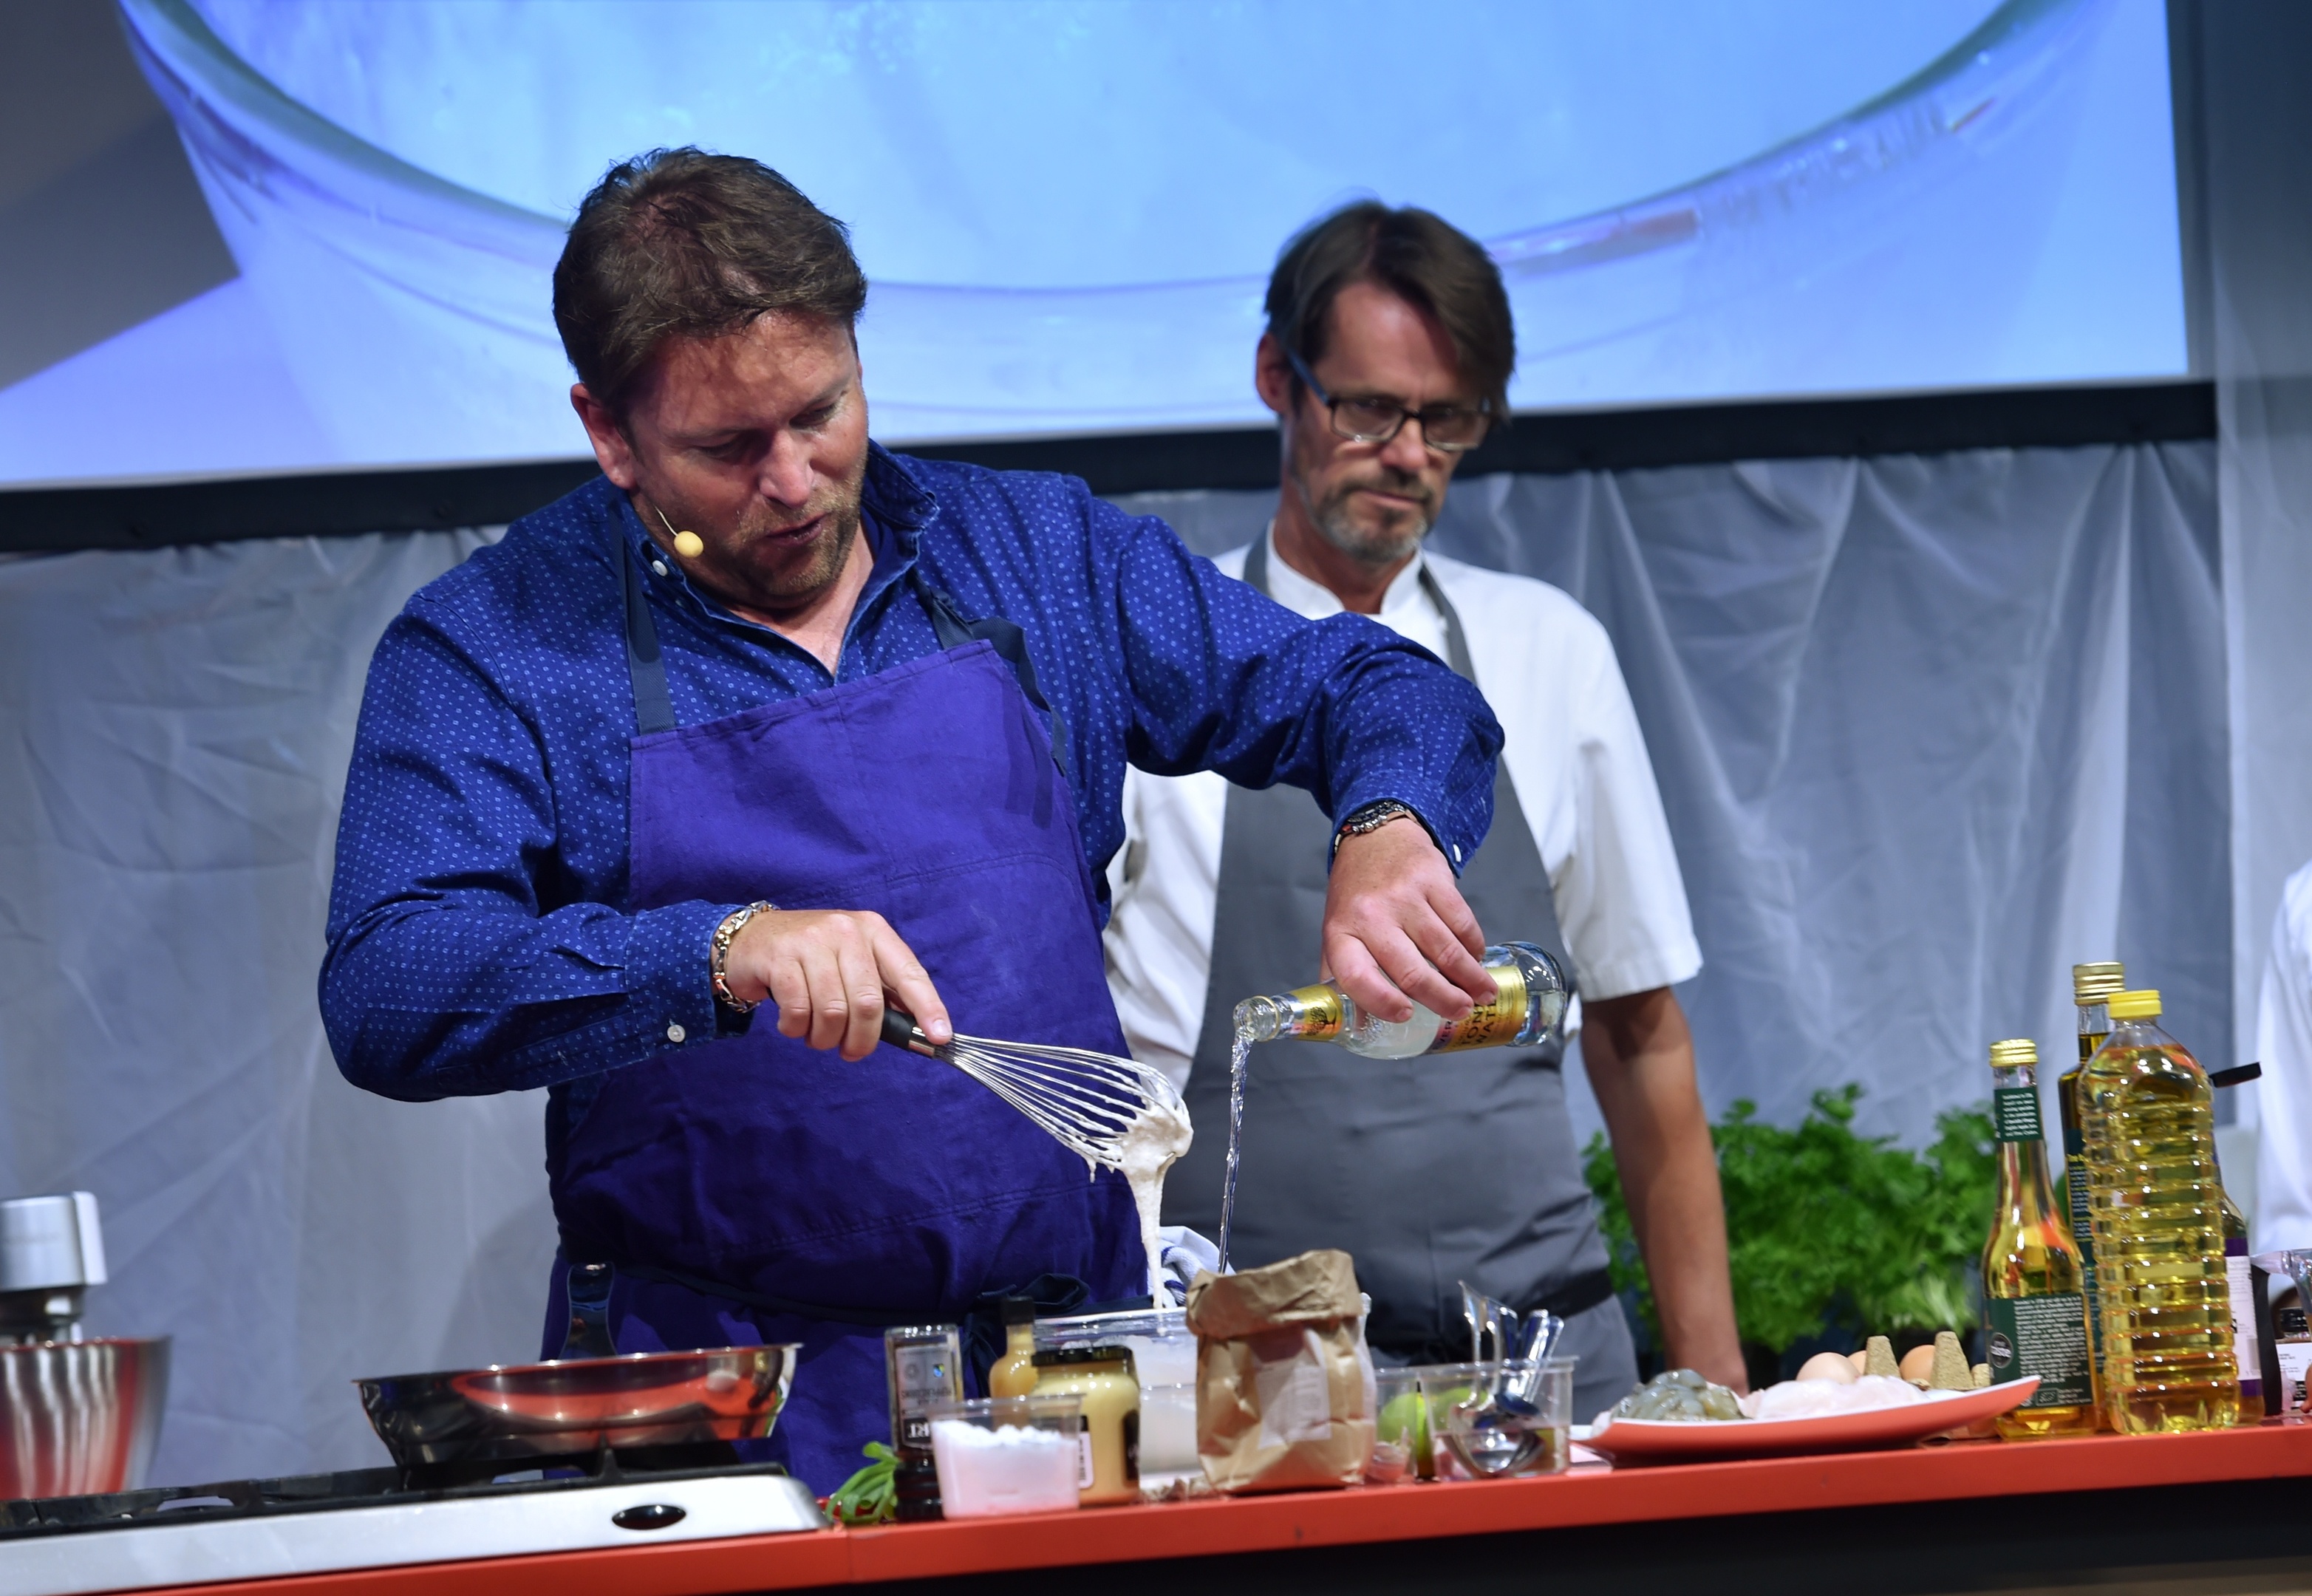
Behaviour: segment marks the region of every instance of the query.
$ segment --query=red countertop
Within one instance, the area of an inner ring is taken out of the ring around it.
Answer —
[[[704,1596],[996,1572],[1599,1525],[2164,1485],[2312,1477],[2312,1425],[2269,1423],[2254,1429],[2153,1437],[1949,1443],[1878,1452],[1622,1469],[1584,1469],[1550,1478],[1428,1484],[1231,1498],[1012,1518],[686,1542],[186,1587],[206,1596],[495,1596],[533,1591],[553,1596]]]

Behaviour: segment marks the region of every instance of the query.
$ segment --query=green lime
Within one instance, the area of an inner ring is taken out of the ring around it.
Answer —
[[[1380,1441],[1394,1444],[1407,1444],[1418,1449],[1425,1441],[1426,1417],[1422,1398],[1416,1390],[1395,1396],[1382,1407],[1377,1420],[1377,1434]]]

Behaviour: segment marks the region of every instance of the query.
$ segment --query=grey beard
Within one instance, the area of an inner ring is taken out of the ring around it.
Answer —
[[[1343,502],[1338,500],[1324,505],[1311,505],[1311,520],[1322,537],[1337,550],[1362,563],[1382,567],[1400,561],[1413,555],[1434,524],[1433,518],[1422,520],[1417,526],[1398,536],[1369,532],[1351,522]]]

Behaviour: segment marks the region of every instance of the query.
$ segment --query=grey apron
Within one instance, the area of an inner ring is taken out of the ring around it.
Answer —
[[[1635,1360],[1573,1143],[1557,1048],[1493,1049],[1395,1061],[1368,1060],[1326,1043],[1267,1043],[1251,1051],[1231,1261],[1252,1267],[1322,1246],[1347,1249],[1374,1306],[1368,1336],[1381,1354],[1421,1362],[1468,1356],[1458,1281],[1525,1310],[1546,1306],[1571,1319],[1561,1349],[1578,1357],[1575,1416],[1581,1423],[1636,1383]],[[1283,785],[1258,791],[1232,785],[1228,793],[1207,1002],[1186,1098],[1199,1135],[1165,1183],[1165,1220],[1217,1236],[1225,1154],[1232,1008],[1245,996],[1288,990],[1315,978],[1334,826],[1306,790]],[[1493,829],[1459,879],[1461,890],[1488,936],[1533,941],[1565,960],[1550,882],[1504,764],[1497,768]],[[1475,680],[1459,619],[1425,566],[1420,580],[1444,619],[1451,668]],[[1243,580],[1266,593],[1266,538],[1248,550]]]

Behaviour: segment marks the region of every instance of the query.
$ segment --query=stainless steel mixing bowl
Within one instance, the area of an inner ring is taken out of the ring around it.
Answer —
[[[397,1463],[409,1467],[569,1455],[602,1448],[630,1449],[758,1438],[770,1434],[792,1382],[796,1344],[658,1353],[358,1380],[364,1411]]]
[[[142,1486],[157,1443],[168,1385],[170,1339],[109,1338],[0,1346],[0,1500],[119,1492]]]

